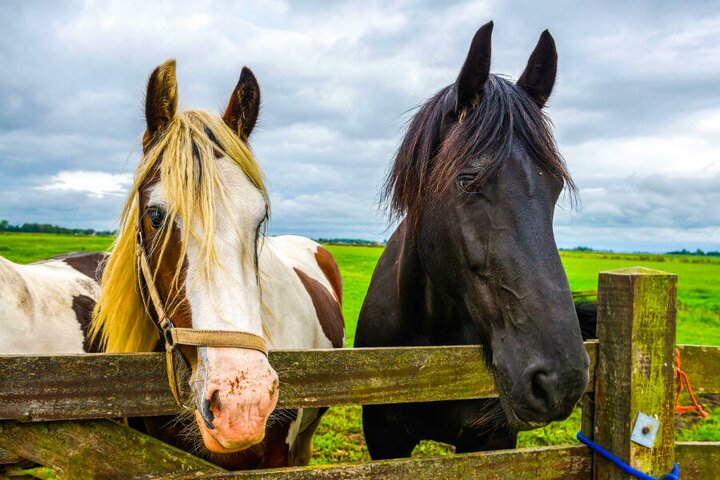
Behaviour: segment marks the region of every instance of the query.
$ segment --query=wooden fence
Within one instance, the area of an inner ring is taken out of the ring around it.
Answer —
[[[25,459],[54,468],[59,478],[72,478],[339,479],[406,478],[415,480],[462,479],[625,479],[618,469],[583,446],[560,446],[328,466],[237,472],[229,472],[108,419],[123,417],[173,414],[177,410],[167,384],[163,354],[151,354],[48,356],[0,356],[0,464]],[[582,401],[582,432],[633,466],[659,477],[679,463],[683,480],[720,478],[720,442],[674,442],[674,398],[677,385],[674,372],[676,275],[636,267],[599,274],[598,305],[599,341],[585,343],[591,359],[590,383]],[[477,346],[392,348],[271,352],[270,360],[283,382],[279,407],[306,407],[486,398],[497,396],[492,375],[484,364],[482,350]],[[682,364],[697,392],[720,393],[720,348],[680,345]],[[659,429],[652,449],[630,441],[632,426],[640,412],[659,420]]]

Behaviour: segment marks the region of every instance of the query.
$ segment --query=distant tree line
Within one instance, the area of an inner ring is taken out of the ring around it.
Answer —
[[[668,252],[669,255],[678,255],[701,256],[720,256],[720,251],[708,251],[706,252],[700,249],[696,249],[694,252],[686,249],[681,250]]]
[[[104,236],[111,236],[116,233],[113,231],[97,231],[93,229],[68,228],[50,224],[26,223],[19,225],[12,225],[6,220],[0,220],[0,232],[13,232],[36,233],[49,233],[75,235]]]
[[[320,243],[333,244],[361,245],[383,245],[385,244],[380,242],[362,239],[348,238],[319,238],[315,240]]]
[[[695,251],[690,251],[686,249],[681,250],[666,252],[667,255],[676,255],[699,256],[720,256],[720,251],[708,251],[706,252],[700,249],[696,249]],[[589,247],[583,246],[578,246],[571,249],[561,249],[565,251],[576,252],[595,252],[597,251]],[[611,250],[602,250],[602,253],[615,253]]]

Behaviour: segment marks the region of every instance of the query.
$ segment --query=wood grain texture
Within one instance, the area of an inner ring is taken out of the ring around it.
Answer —
[[[676,275],[637,267],[599,273],[598,322],[599,351],[595,393],[594,434],[595,441],[633,467],[657,478],[671,470],[674,457],[674,410],[675,378],[674,374]],[[641,412],[659,420],[660,424],[653,448],[647,448],[630,441],[634,421]],[[617,468],[599,455],[594,456],[594,478],[601,480],[618,480],[625,477]]]
[[[680,352],[682,369],[687,373],[693,389],[697,393],[720,393],[720,347],[710,346],[682,345],[678,345]]]
[[[0,448],[0,465],[12,464],[17,463],[23,460],[20,456],[10,453]]]
[[[453,347],[390,348],[363,348],[306,353],[296,352],[277,352],[269,359],[280,375],[281,389],[280,405],[290,407],[317,407],[342,404],[398,403],[414,401],[429,401],[447,399],[483,398],[497,396],[493,376],[485,365],[482,350],[479,346],[459,346]]]
[[[169,414],[177,411],[167,380],[164,354],[147,353],[111,355],[99,354],[31,357],[11,356],[0,357],[0,414],[0,418],[24,421],[106,418]]]
[[[270,358],[281,377],[281,404],[286,407],[328,406],[346,404],[399,403],[411,401],[444,400],[490,397],[497,396],[491,374],[484,365],[480,348],[472,346],[452,347],[357,349],[298,352],[270,352]],[[32,421],[164,415],[176,413],[177,409],[167,384],[164,353],[143,353],[114,355],[100,354],[32,357],[0,356],[0,419]],[[708,393],[720,393],[720,347],[680,346],[683,368],[689,375],[694,389]],[[590,376],[594,376],[597,359],[597,342],[585,342],[591,359]],[[592,380],[587,392],[595,390]]]
[[[170,478],[180,479],[251,480],[330,480],[410,479],[415,480],[468,479],[483,480],[498,479],[531,480],[565,480],[589,478],[591,470],[591,456],[587,448],[580,446],[574,447],[544,447],[540,448],[464,454],[440,457],[378,461],[364,463],[333,466],[329,465],[244,472],[198,475],[179,475]]]
[[[492,375],[484,364],[482,349],[477,346],[391,348],[270,352],[270,361],[280,375],[280,406],[285,408],[312,407],[351,404],[394,403],[493,397],[497,395]],[[178,411],[167,383],[164,353],[114,355],[105,354],[31,357],[0,356],[0,414],[0,418],[27,421],[104,418],[174,414]],[[593,366],[597,348],[596,344],[589,344],[588,349]]]
[[[720,475],[720,442],[678,442],[675,446],[676,461],[680,468],[680,479],[705,480],[716,480]]]
[[[589,384],[586,392],[581,398],[580,403],[582,411],[581,422],[581,431],[586,437],[592,440],[594,437],[594,429],[595,399],[594,395],[597,366],[598,355],[590,356],[590,364],[589,368],[590,374]],[[589,352],[593,348],[598,349],[598,340],[592,340],[584,343]]]
[[[70,421],[22,424],[14,421],[0,422],[0,448],[44,466],[53,467],[59,479],[114,479],[135,478],[139,475],[150,475],[157,476],[180,473],[217,472],[223,470],[218,467],[148,436],[109,420],[92,421]]]
[[[581,431],[583,435],[591,440],[594,440],[594,428],[595,420],[594,416],[595,412],[594,398],[594,394],[590,393],[585,393],[582,397],[580,403],[582,411],[581,420]]]

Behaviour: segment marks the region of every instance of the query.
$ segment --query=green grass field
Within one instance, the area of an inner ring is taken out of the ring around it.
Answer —
[[[638,265],[679,274],[677,342],[720,346],[720,258],[663,255],[562,252],[561,256],[573,290],[593,290],[597,288],[597,276],[600,271]],[[313,464],[333,463],[365,460],[369,459],[363,440],[359,406],[333,408],[325,416],[314,439],[315,451]],[[376,262],[382,252],[382,248],[329,245],[329,249],[339,263],[343,276],[344,302],[343,309],[346,321],[347,345],[352,346],[358,314]],[[84,237],[42,234],[0,234],[0,255],[18,263],[25,263],[72,251],[95,251],[107,249],[112,241],[107,237]],[[542,429],[521,433],[519,447],[575,443],[574,434],[579,428],[580,416],[577,410],[568,420],[554,423]],[[686,414],[678,419],[677,439],[681,440],[720,441],[720,409],[714,399],[706,399],[712,413],[710,419],[701,421],[691,414]],[[449,447],[431,442],[422,442],[413,455],[445,454],[452,451]]]

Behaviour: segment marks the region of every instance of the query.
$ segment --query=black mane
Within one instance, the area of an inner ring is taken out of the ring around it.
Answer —
[[[558,150],[549,121],[540,108],[526,92],[507,79],[491,74],[484,86],[480,101],[470,110],[462,112],[459,118],[449,128],[441,144],[439,137],[444,115],[454,115],[455,84],[445,87],[427,101],[410,121],[405,135],[398,150],[392,167],[387,176],[382,197],[394,217],[406,216],[412,226],[423,208],[452,185],[461,169],[477,161],[477,168],[472,169],[477,185],[481,184],[496,174],[510,154],[515,143],[519,142],[540,167],[564,181],[566,187],[575,192],[575,185]]]

